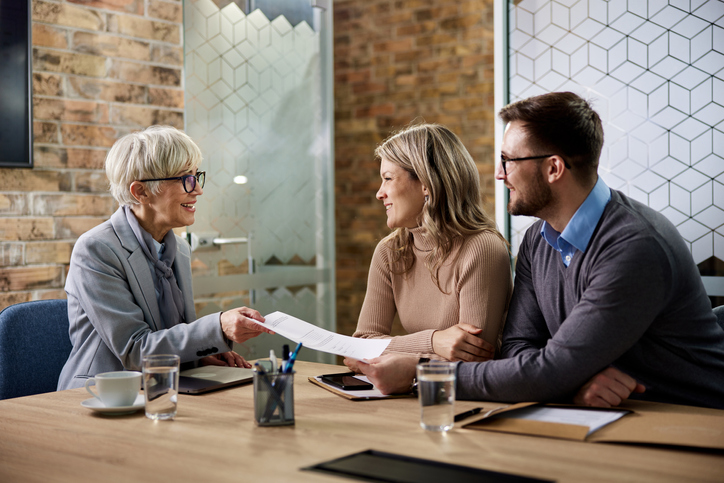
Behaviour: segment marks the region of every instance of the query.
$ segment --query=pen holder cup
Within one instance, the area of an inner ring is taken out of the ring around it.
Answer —
[[[273,374],[269,373],[261,373],[255,371],[253,379],[254,389],[254,405],[255,419],[258,426],[272,426],[295,425],[294,412],[294,372]]]

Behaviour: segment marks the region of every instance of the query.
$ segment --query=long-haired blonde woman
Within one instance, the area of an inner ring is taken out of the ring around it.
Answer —
[[[469,361],[483,361],[492,358],[503,324],[512,290],[512,281],[507,244],[482,206],[478,171],[470,155],[457,136],[445,127],[433,124],[419,124],[388,137],[374,152],[380,160],[381,187],[376,195],[386,210],[388,227],[394,231],[376,246],[370,268],[366,295],[354,336],[365,338],[392,338],[386,351],[411,353],[428,358]],[[390,333],[396,313],[408,335],[391,337]],[[353,361],[347,361],[352,369],[356,366]]]

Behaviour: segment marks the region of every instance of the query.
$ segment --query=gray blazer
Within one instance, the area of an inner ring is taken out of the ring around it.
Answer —
[[[74,245],[65,287],[68,298],[69,334],[73,348],[59,378],[58,391],[83,386],[87,378],[103,372],[125,370],[141,370],[142,356],[150,354],[178,354],[183,362],[193,361],[208,355],[232,350],[232,343],[225,338],[220,325],[220,312],[196,319],[193,299],[189,244],[177,237],[178,248],[173,267],[184,298],[186,320],[191,322],[164,329],[156,297],[153,278],[149,264],[122,210],[118,209],[109,220],[83,234]]]

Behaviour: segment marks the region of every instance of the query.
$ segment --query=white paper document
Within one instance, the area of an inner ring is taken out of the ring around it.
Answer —
[[[281,312],[275,312],[265,316],[265,323],[256,322],[297,343],[301,342],[303,347],[312,349],[358,360],[368,360],[380,356],[390,343],[390,339],[361,339],[342,335],[320,328],[302,320]]]
[[[506,413],[505,418],[525,419],[538,421],[587,426],[589,429],[588,435],[628,414],[628,411],[578,409],[568,408],[530,407]]]

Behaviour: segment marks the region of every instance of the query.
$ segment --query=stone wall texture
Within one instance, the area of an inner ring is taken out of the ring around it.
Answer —
[[[0,308],[23,301],[51,298],[66,298],[63,288],[73,244],[79,235],[107,219],[118,206],[110,195],[103,165],[107,150],[119,136],[152,124],[161,123],[183,128],[183,92],[182,3],[174,0],[91,0],[57,1],[33,0],[32,5],[32,40],[34,165],[33,169],[0,169]]]
[[[478,165],[485,208],[492,214],[494,207],[493,0],[338,0],[334,2],[335,122],[335,158],[337,289],[337,323],[339,332],[349,334],[354,331],[365,293],[368,268],[375,245],[389,232],[382,204],[374,198],[380,182],[379,165],[373,154],[375,147],[391,133],[413,122],[427,121],[444,124],[459,136]]]

